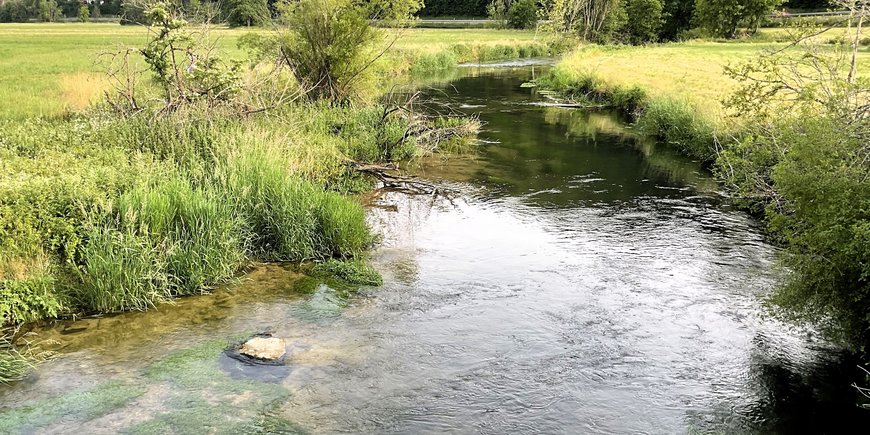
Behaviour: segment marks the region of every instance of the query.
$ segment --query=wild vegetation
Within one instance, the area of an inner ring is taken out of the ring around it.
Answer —
[[[868,84],[859,67],[867,62],[860,44],[866,5],[853,3],[850,30],[806,28],[790,34],[791,43],[769,45],[759,54],[759,46],[686,43],[661,47],[620,49],[584,48],[563,60],[540,84],[578,102],[591,105],[603,104],[618,108],[644,132],[676,146],[710,166],[738,204],[763,217],[771,237],[785,248],[782,258],[791,273],[789,281],[778,288],[771,299],[776,312],[813,321],[865,350],[870,342],[870,297],[870,255],[867,232],[870,217],[870,158],[867,133]],[[756,24],[745,20],[739,25],[752,27]],[[725,33],[735,34],[731,26]]]
[[[124,47],[103,53],[103,97],[81,110],[57,116],[2,120],[0,130],[0,323],[10,327],[57,317],[147,309],[180,296],[204,293],[232,279],[252,261],[315,262],[312,273],[332,275],[358,284],[378,285],[381,277],[366,264],[366,256],[375,239],[366,225],[363,206],[350,195],[369,189],[375,181],[355,168],[361,165],[405,161],[475,134],[474,123],[433,118],[393,102],[378,103],[371,93],[359,92],[377,77],[387,41],[366,20],[369,9],[356,10],[350,2],[307,0],[281,12],[289,30],[255,33],[247,62],[226,55],[204,27],[190,26],[179,9],[168,3],[154,3],[142,12],[151,25],[139,48]],[[1,381],[17,380],[27,369],[34,355],[13,348],[7,335],[0,351]],[[325,11],[327,18],[310,24],[312,33],[333,32],[335,39],[305,39],[300,28],[290,26]]]

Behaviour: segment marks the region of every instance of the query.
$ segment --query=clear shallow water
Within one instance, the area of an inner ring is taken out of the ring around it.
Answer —
[[[186,299],[154,311],[62,324],[39,333],[60,356],[39,368],[29,381],[0,389],[0,431],[97,432],[181,432],[446,433],[704,433],[839,432],[868,423],[868,414],[854,407],[855,395],[849,386],[855,373],[851,359],[809,332],[764,318],[759,300],[775,282],[774,253],[750,218],[723,205],[713,182],[697,165],[671,151],[638,140],[611,115],[545,106],[532,89],[519,87],[539,66],[516,69],[465,69],[462,77],[424,91],[440,103],[482,117],[485,143],[474,155],[424,161],[416,172],[454,191],[448,198],[384,193],[371,212],[370,221],[385,237],[373,260],[387,283],[351,296],[337,283],[305,278],[279,266],[260,266],[238,284],[209,296]],[[248,367],[221,355],[226,343],[265,329],[287,339],[290,357],[287,367]]]

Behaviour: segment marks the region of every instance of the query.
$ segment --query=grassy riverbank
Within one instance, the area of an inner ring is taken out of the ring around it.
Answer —
[[[747,43],[690,42],[643,47],[617,48],[585,47],[567,55],[539,84],[579,103],[612,105],[633,120],[640,131],[668,143],[709,165],[738,204],[764,217],[771,239],[784,247],[783,262],[794,274],[775,291],[772,300],[788,315],[812,320],[866,349],[870,327],[867,315],[870,310],[870,257],[868,233],[870,190],[864,134],[866,120],[852,108],[860,106],[863,93],[861,80],[854,85],[834,81],[823,73],[797,78],[802,98],[777,100],[769,94],[749,97],[753,106],[735,106],[729,114],[722,102],[741,89],[740,84],[725,74],[725,66],[750,61],[766,48],[785,46]],[[835,47],[824,43],[815,46],[814,57],[824,69],[845,57],[827,56]],[[863,68],[870,64],[870,54],[861,49],[858,57],[859,79]],[[818,90],[828,87],[841,88],[843,93],[827,94]],[[810,64],[798,64],[801,71],[813,71]],[[837,68],[843,78],[847,69],[841,62]],[[821,82],[816,86],[809,78],[814,77]]]
[[[466,120],[430,118],[402,111],[368,100],[338,105],[299,99],[260,113],[242,114],[232,107],[206,110],[200,103],[160,111],[160,88],[145,79],[141,99],[157,107],[132,114],[119,114],[101,103],[105,91],[113,89],[96,60],[100,52],[122,46],[143,47],[148,41],[147,29],[106,24],[25,24],[0,26],[0,78],[5,84],[0,95],[0,325],[17,325],[61,317],[147,309],[180,296],[203,293],[232,280],[253,261],[318,262],[312,273],[333,275],[362,284],[377,285],[381,278],[364,263],[375,238],[366,226],[363,207],[353,196],[372,187],[372,179],[353,168],[357,165],[405,162],[475,134],[475,124]],[[457,62],[481,61],[551,54],[563,48],[530,31],[407,29],[400,32],[384,30],[389,49],[372,68],[373,94],[391,84],[399,73],[424,73],[454,66]],[[269,29],[241,30],[217,27],[211,35],[222,58],[250,64],[249,53],[238,45],[241,37],[249,33],[270,35]],[[27,368],[26,356],[4,345],[0,350],[0,382],[19,378]],[[240,77],[244,105],[275,92],[275,88],[248,88],[250,71]],[[298,87],[291,77],[280,76],[272,85]],[[147,66],[137,56],[136,65]]]

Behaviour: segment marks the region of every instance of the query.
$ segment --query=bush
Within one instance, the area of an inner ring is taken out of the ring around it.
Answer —
[[[788,313],[817,321],[824,325],[833,326],[853,342],[867,349],[870,333],[870,248],[870,181],[867,176],[866,144],[856,132],[861,127],[827,116],[816,115],[780,121],[774,127],[753,131],[739,142],[727,145],[717,163],[717,170],[741,197],[752,199],[756,207],[764,206],[765,218],[772,236],[785,247],[784,262],[792,272],[789,282],[775,291],[772,301]]]
[[[507,13],[507,23],[509,27],[516,29],[526,29],[535,27],[537,20],[537,9],[535,0],[516,0],[511,5]]]
[[[311,89],[309,96],[315,99],[326,99],[336,103],[345,102],[354,97],[362,90],[357,85],[364,83],[374,57],[373,48],[382,38],[380,32],[369,25],[367,11],[350,0],[301,0],[293,3],[287,3],[282,13],[282,20],[288,25],[289,35],[281,41],[280,49],[284,59],[291,63],[296,77],[303,86]]]
[[[268,5],[266,0],[225,0],[222,4],[227,23],[230,27],[255,26],[268,23],[271,17]]]

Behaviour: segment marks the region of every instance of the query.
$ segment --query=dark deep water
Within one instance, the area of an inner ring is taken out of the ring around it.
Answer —
[[[457,79],[422,90],[431,98],[454,109],[478,115],[485,124],[479,151],[460,157],[427,159],[416,172],[454,192],[448,198],[385,193],[371,212],[371,222],[385,237],[373,258],[387,284],[351,296],[337,283],[302,277],[279,266],[263,266],[239,284],[210,296],[186,299],[159,310],[57,325],[40,333],[42,340],[57,340],[58,358],[40,367],[30,380],[0,390],[0,432],[254,432],[304,431],[318,433],[841,433],[868,426],[870,411],[859,410],[851,383],[857,378],[856,360],[810,331],[764,317],[760,300],[777,280],[773,250],[751,218],[724,205],[715,184],[699,165],[662,146],[640,140],[611,114],[546,106],[533,89],[520,87],[540,66],[517,68],[463,69]],[[245,367],[222,356],[208,340],[231,340],[266,328],[287,339],[291,358],[287,367]]]

